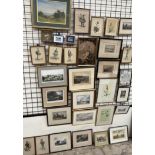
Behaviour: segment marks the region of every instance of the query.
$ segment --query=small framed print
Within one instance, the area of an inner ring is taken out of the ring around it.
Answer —
[[[117,83],[117,79],[99,79],[99,85],[98,92],[97,103],[103,103],[114,102],[115,100],[115,96]]]
[[[78,8],[76,9],[75,10],[75,15],[74,20],[75,18],[74,25],[74,32],[77,33],[84,33],[88,34],[89,33],[90,21],[90,10],[88,9],[84,9]]]
[[[97,78],[117,78],[119,69],[119,66],[120,62],[118,61],[111,61],[103,60],[99,60],[98,63],[98,69]]]
[[[71,132],[67,132],[63,133],[57,133],[50,135],[50,151],[51,153],[64,151],[71,150]]]
[[[66,36],[66,43],[69,44],[74,44],[75,42],[75,36],[71,35],[67,35],[69,36]]]
[[[62,47],[54,46],[49,46],[49,63],[54,64],[61,64],[62,62]]]
[[[122,105],[124,106],[117,106],[116,111],[115,109],[115,114],[127,114],[130,108],[130,106],[126,105]]]
[[[63,35],[54,35],[53,38],[53,42],[56,43],[63,44],[64,40],[64,39]]]
[[[86,68],[75,68],[69,69],[69,89],[70,91],[74,91],[88,89],[94,89],[94,78],[95,70],[94,66],[93,68],[88,67]]]
[[[71,48],[67,47],[65,48],[64,49],[64,64],[69,65],[73,65],[77,63],[77,48],[75,47],[69,47]]]
[[[41,41],[44,42],[52,42],[52,31],[48,30],[42,30],[41,33]]]
[[[47,67],[38,67],[38,75],[39,87],[45,87],[58,86],[62,86],[62,85],[66,86],[67,84],[67,70],[66,66],[47,66],[49,67],[45,66]]]
[[[45,46],[31,46],[30,48],[32,63],[34,65],[41,65],[46,64],[45,50]]]
[[[123,126],[119,127],[113,127],[109,129],[110,139],[110,143],[112,144],[122,142],[128,141],[128,127],[126,126]]]
[[[128,99],[130,88],[127,88],[123,87],[118,89],[117,102],[127,102],[128,100]]]
[[[44,135],[46,136],[41,136],[35,137],[36,149],[36,155],[48,154],[49,152],[49,139],[48,135]]]
[[[119,31],[119,35],[132,35],[132,19],[131,18],[129,19],[120,19]]]
[[[35,144],[34,137],[30,137],[28,138],[24,138],[23,141],[23,155],[35,155]]]
[[[120,39],[110,39],[100,38],[99,45],[98,58],[105,58],[109,59],[107,58],[119,59],[120,57],[120,53],[122,44],[122,40]]]
[[[132,59],[132,47],[124,47],[123,50],[121,63],[125,63],[123,64],[127,63],[131,63]]]
[[[73,114],[73,125],[77,125],[88,124],[95,124],[96,118],[96,109],[92,109],[94,110],[88,110],[74,111]]]
[[[87,146],[91,146],[92,144],[92,130],[85,130],[81,131],[77,131],[73,132],[73,137],[72,135],[73,139],[73,148],[75,148]]]
[[[104,125],[108,125],[112,124],[113,118],[115,107],[116,106],[107,105],[109,106],[100,106],[98,107],[97,118],[96,125],[101,125],[99,126]]]
[[[53,87],[51,88],[42,88],[43,104],[43,106],[44,108],[53,107],[66,106],[67,104],[67,87]]]
[[[115,18],[107,18],[106,20],[105,35],[108,36],[117,36],[118,34],[119,23],[119,19]]]

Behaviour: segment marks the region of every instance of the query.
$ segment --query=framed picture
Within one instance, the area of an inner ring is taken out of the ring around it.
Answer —
[[[129,19],[120,19],[119,33],[119,35],[132,35],[132,19],[131,18]]]
[[[74,44],[75,42],[75,36],[71,35],[67,35],[69,36],[66,36],[66,43],[69,44]]]
[[[67,71],[66,66],[47,66],[49,67],[45,66],[47,67],[38,67],[38,75],[39,87],[45,87],[58,86],[67,85]]]
[[[64,64],[69,65],[73,65],[77,63],[77,48],[75,47],[68,47],[64,48]]]
[[[120,53],[122,44],[122,40],[120,39],[107,39],[101,38],[99,44],[98,58],[108,58],[119,59],[120,57]]]
[[[130,88],[127,88],[123,87],[118,89],[117,102],[127,102],[128,100],[128,99]]]
[[[118,61],[113,61],[103,60],[99,60],[98,63],[98,69],[97,78],[117,78],[118,76],[119,66],[120,62]]]
[[[91,30],[90,34],[91,36],[102,37],[104,32],[104,18],[100,17],[91,17]]]
[[[98,39],[96,38],[78,38],[78,64],[81,65],[95,65],[97,52]]]
[[[97,103],[103,103],[110,102],[114,102],[115,98],[115,95],[117,83],[117,79],[99,79],[99,85],[98,92]]]
[[[63,35],[54,35],[53,38],[53,42],[56,43],[63,44],[64,40],[64,39]]]
[[[92,109],[94,110],[88,110],[74,111],[73,114],[73,125],[77,125],[88,124],[95,124],[96,118],[96,109]]]
[[[24,138],[23,141],[23,155],[35,155],[35,146],[34,137],[30,137],[28,138]]]
[[[73,110],[76,109],[80,109],[93,108],[94,106],[94,102],[95,94],[94,90],[88,90],[90,91],[86,91],[74,92],[72,94],[72,98]]]
[[[123,50],[122,56],[121,63],[131,63],[132,59],[132,47],[124,47]]]
[[[67,87],[54,87],[50,88],[42,88],[43,103],[43,107],[46,108],[51,107],[66,106],[67,104],[67,95],[68,97],[67,91]]]
[[[77,131],[73,132],[73,148],[84,147],[84,146],[88,146],[92,145],[92,130],[84,130],[82,131]]]
[[[116,107],[112,105],[108,105],[106,106],[100,106],[98,107],[97,118],[96,125],[108,125],[112,124],[113,118],[115,108]]]
[[[130,108],[130,106],[126,105],[120,105],[122,106],[117,106],[116,111],[115,109],[115,114],[127,114]]]
[[[49,152],[49,136],[47,135],[43,136],[41,136],[35,137],[36,151],[36,155],[48,154]]]
[[[122,69],[121,68],[120,73],[119,86],[130,86],[131,84],[132,70],[130,69]]]
[[[87,9],[75,8],[77,9],[73,9],[75,10],[75,14],[74,19],[75,20],[74,23],[74,32],[77,33],[84,33],[88,34],[89,33],[90,21],[90,11],[91,10]]]
[[[69,69],[69,90],[72,91],[80,90],[89,89],[94,89],[94,78],[95,70],[94,66],[93,68],[87,67],[89,68],[75,68]]]
[[[109,129],[110,137],[110,142],[111,144],[116,143],[127,141],[128,141],[128,127],[126,126],[122,126],[120,127],[113,127]]]
[[[45,46],[31,46],[30,48],[31,56],[32,64],[35,65],[41,65],[46,64],[45,50]]]
[[[55,108],[47,109],[47,120],[48,126],[60,125],[67,124],[71,124],[71,107],[62,107],[60,108]]]
[[[62,151],[71,150],[71,132],[66,132],[64,133],[57,133],[50,135],[50,151],[51,153],[58,152]]]
[[[44,42],[52,42],[52,31],[48,30],[42,30],[41,33],[41,41]]]
[[[62,47],[54,46],[49,46],[49,63],[54,64],[61,64],[62,62]]]
[[[118,34],[119,23],[119,19],[115,18],[107,18],[106,20],[105,35],[108,36],[117,36]]]
[[[71,0],[51,0],[33,0],[32,3],[32,25],[33,27],[42,28],[62,29],[69,29],[70,27],[70,23],[71,5]]]
[[[107,131],[104,131],[100,132],[95,132],[94,135],[94,140],[95,146],[102,146],[110,144],[109,143],[108,132]]]

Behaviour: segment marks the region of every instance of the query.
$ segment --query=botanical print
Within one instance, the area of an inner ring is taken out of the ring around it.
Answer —
[[[117,101],[118,102],[126,102],[128,99],[129,92],[129,88],[119,88],[118,92]]]
[[[131,35],[132,33],[132,19],[121,19],[120,21],[120,25],[119,34],[122,35]]]
[[[64,63],[67,64],[76,64],[77,56],[77,49],[75,48],[64,48]]]
[[[122,86],[130,86],[131,80],[131,76],[132,72],[130,68],[129,70],[127,69],[124,69],[120,70],[120,76],[119,85]]]
[[[108,132],[106,131],[102,132],[98,132],[94,133],[95,141],[95,146],[101,146],[109,144],[108,136]]]
[[[34,155],[35,153],[35,147],[34,138],[24,138],[23,141],[23,155]]]
[[[125,47],[123,50],[122,61],[120,62],[125,63],[131,63],[132,55],[132,48],[130,47]]]

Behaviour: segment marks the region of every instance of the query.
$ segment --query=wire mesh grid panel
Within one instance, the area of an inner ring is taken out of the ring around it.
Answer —
[[[41,31],[38,29],[33,29],[32,27],[31,4],[31,0],[23,0],[23,54],[23,106],[23,115],[26,116],[32,116],[46,114],[46,110],[42,106],[42,99],[41,88],[38,87],[37,69],[36,68],[31,62],[30,50],[30,46],[34,46],[38,44],[47,46],[46,47],[46,49],[48,49],[48,45],[43,44],[41,41]],[[113,17],[124,18],[132,18],[132,1],[130,0],[72,0],[72,7],[71,26],[71,30],[66,32],[68,33],[66,34],[73,34],[73,21],[74,23],[73,14],[74,8],[83,8],[90,9],[91,11],[91,16]],[[123,42],[122,47],[131,46],[132,41],[132,37],[130,36],[122,36],[120,37],[115,37],[113,38],[119,39],[123,39]],[[129,68],[129,69],[133,68],[131,64],[127,64],[125,65],[120,65],[120,69]],[[130,88],[130,93],[128,102],[125,103],[127,104],[132,104],[132,88]],[[71,97],[69,92],[68,102],[71,104]],[[76,38],[86,36],[81,34],[80,35],[76,35]],[[98,88],[98,81],[96,81],[96,88]],[[66,33],[64,33],[65,37]]]

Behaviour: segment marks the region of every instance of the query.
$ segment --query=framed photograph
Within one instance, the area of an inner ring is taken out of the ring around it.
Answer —
[[[124,47],[123,50],[122,56],[121,63],[131,63],[132,59],[132,47]]]
[[[23,155],[35,155],[35,144],[34,137],[30,137],[28,138],[24,138],[23,141]]]
[[[110,143],[112,144],[122,142],[128,141],[128,126],[122,126],[120,127],[113,127],[109,129],[110,137]]]
[[[43,103],[43,107],[46,108],[51,107],[66,106],[67,104],[67,95],[68,97],[67,91],[67,87],[54,87],[50,88],[42,88]]]
[[[117,36],[118,34],[119,23],[119,19],[115,18],[107,18],[106,20],[105,35],[108,36]]]
[[[97,38],[78,38],[78,64],[81,65],[95,65],[96,61],[97,50],[98,40]]]
[[[60,125],[67,124],[71,124],[71,107],[62,107],[60,108],[55,108],[47,109],[47,120],[48,126]]]
[[[32,25],[33,27],[42,28],[62,29],[69,29],[70,27],[70,23],[71,5],[71,0],[49,0],[33,0],[31,5],[32,7]]]
[[[64,39],[63,35],[54,35],[53,38],[53,42],[56,43],[63,44],[64,40]]]
[[[45,46],[31,46],[30,49],[32,64],[35,65],[41,65],[46,64],[45,50]]]
[[[49,152],[49,136],[47,135],[43,136],[41,136],[35,137],[36,151],[36,155],[48,154]]]
[[[91,146],[92,144],[92,130],[84,130],[82,131],[77,131],[73,132],[73,148],[83,147],[87,146]]]
[[[51,153],[58,152],[62,151],[71,150],[71,132],[66,132],[64,133],[57,133],[50,135],[50,151]]]
[[[52,42],[52,31],[48,30],[41,30],[41,41],[44,42]]]
[[[89,68],[75,68],[69,69],[69,89],[70,91],[74,91],[88,89],[94,89],[94,80],[95,70],[94,66],[93,68],[87,67]]]
[[[119,35],[132,35],[132,19],[120,19],[119,31]]]
[[[74,23],[74,32],[77,33],[84,33],[88,34],[89,33],[90,21],[90,11],[91,10],[87,9],[75,8],[77,9],[73,9],[75,10],[75,14],[74,19],[75,20]]]
[[[132,70],[130,69],[122,69],[121,68],[120,73],[119,85],[120,87],[123,86],[130,86],[131,84]]]
[[[94,110],[88,110],[74,111],[73,114],[73,125],[77,125],[88,124],[95,124],[96,118],[96,109],[92,109]]]
[[[62,47],[54,46],[49,46],[49,63],[54,64],[61,64],[62,62]]]
[[[98,58],[108,58],[119,59],[120,57],[120,53],[122,44],[122,40],[120,39],[107,39],[101,38],[99,44]]]
[[[120,63],[119,61],[113,61],[103,60],[99,60],[98,63],[98,69],[97,78],[117,78],[118,76],[119,67]]]
[[[77,48],[75,47],[65,47],[64,50],[64,64],[69,65],[73,65],[77,63]]]
[[[117,79],[99,79],[99,85],[98,92],[97,103],[101,103],[114,102],[115,100],[115,96],[117,83]]]
[[[104,125],[108,125],[112,124],[113,118],[115,108],[116,107],[112,105],[109,105],[105,106],[100,106],[98,107],[97,118],[96,125],[101,125],[99,126]]]
[[[45,66],[47,67],[38,67],[38,75],[39,87],[45,87],[58,86],[62,86],[62,85],[66,86],[67,84],[67,70],[66,66],[47,66],[49,67]]]
[[[128,100],[128,99],[130,88],[127,88],[123,87],[118,89],[117,102],[127,102]]]
[[[90,34],[91,36],[102,37],[104,32],[104,18],[100,17],[91,17],[91,30]]]
[[[95,132],[94,134],[94,138],[95,146],[98,146],[96,147],[101,146],[108,145],[109,143],[108,132],[107,131],[104,131],[100,132]]]
[[[117,106],[116,111],[115,109],[115,114],[127,114],[130,108],[130,106],[126,105],[120,105],[122,106]]]
[[[66,43],[69,44],[74,44],[75,42],[75,36],[71,35],[67,35],[69,36],[66,36]]]

